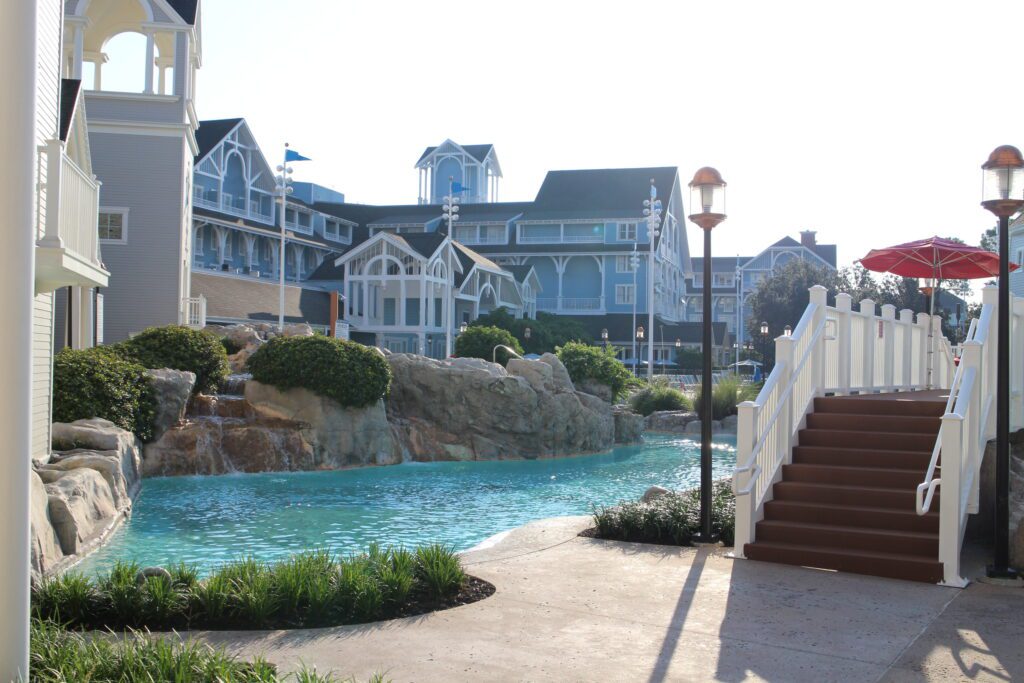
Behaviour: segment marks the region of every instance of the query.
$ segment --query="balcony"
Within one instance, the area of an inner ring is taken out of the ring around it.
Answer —
[[[193,329],[203,329],[206,325],[207,300],[201,293],[198,297],[184,298],[182,301],[182,320],[183,324]]]
[[[219,193],[215,190],[205,190],[197,185],[193,191],[193,206],[206,208],[237,216],[251,218],[262,222],[274,223],[273,211],[263,212],[258,202],[249,201],[247,207],[244,196],[235,197],[227,193]]]
[[[104,287],[108,285],[109,273],[100,261],[98,231],[99,181],[84,172],[65,152],[60,140],[51,140],[46,145],[41,163],[45,165],[47,174],[44,236],[37,241],[36,258],[36,292],[45,292],[68,286]]]
[[[551,298],[536,298],[536,310],[554,313],[603,313],[605,308],[604,297],[555,297]]]
[[[599,224],[547,224],[519,225],[518,242],[522,244],[570,244],[603,243],[605,238],[603,226]]]

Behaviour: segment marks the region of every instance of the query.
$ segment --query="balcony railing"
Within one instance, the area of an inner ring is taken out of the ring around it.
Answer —
[[[182,316],[184,324],[194,329],[203,329],[206,325],[206,315],[207,301],[204,295],[200,295],[197,297],[186,298],[182,300]]]
[[[600,312],[604,310],[604,297],[556,297],[552,298],[538,298],[536,301],[537,310],[548,312]]]
[[[518,242],[522,244],[549,244],[572,243],[603,243],[604,239],[604,235],[537,235],[519,234]]]
[[[249,201],[246,208],[245,197],[235,197],[227,193],[223,193],[217,196],[216,192],[208,193],[201,187],[196,186],[193,192],[193,206],[208,208],[237,216],[254,218],[266,222],[273,222],[273,211],[264,212],[258,202]]]
[[[107,286],[109,274],[103,267],[100,258],[98,233],[99,181],[82,170],[66,153],[60,140],[50,140],[44,149],[46,172],[46,197],[44,235],[38,242],[37,265],[37,281],[40,291],[47,291],[62,286],[76,285],[90,287]]]

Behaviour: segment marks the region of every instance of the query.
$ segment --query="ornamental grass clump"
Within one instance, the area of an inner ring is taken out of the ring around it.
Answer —
[[[659,411],[687,411],[693,409],[693,404],[682,392],[669,386],[665,383],[654,383],[644,387],[632,395],[629,400],[629,404],[633,412],[646,416]]]
[[[101,346],[83,350],[64,348],[53,357],[53,421],[68,423],[81,419],[100,418],[105,419],[147,441],[152,437],[153,423],[156,407],[155,393],[143,365],[123,357],[114,348]]]
[[[623,502],[616,506],[596,509],[593,515],[597,537],[612,540],[678,545],[689,545],[692,537],[700,528],[700,492],[697,488],[684,491],[666,493],[649,502],[635,501]],[[713,530],[726,546],[734,543],[735,498],[731,489],[731,479],[721,479],[713,483],[711,513]]]
[[[32,589],[33,614],[42,619],[51,619],[75,629],[110,629],[143,628],[154,631],[190,629],[251,629],[311,627],[368,622],[425,611],[450,604],[469,581],[454,550],[438,544],[411,550],[373,546],[364,554],[339,558],[324,550],[313,550],[273,564],[246,557],[224,565],[202,580],[194,568],[182,564],[171,568],[168,576],[151,576],[137,580],[139,564],[119,563],[97,580],[72,572],[43,580]]]
[[[147,368],[166,368],[192,372],[197,376],[193,393],[215,393],[229,373],[229,365],[225,348],[217,336],[209,332],[178,325],[148,328],[128,339],[112,346],[118,354]]]
[[[385,397],[390,387],[391,371],[388,363],[378,350],[351,341],[316,335],[307,337],[278,337],[261,346],[248,360],[247,368],[255,381],[282,389],[303,388],[336,401],[343,406],[357,408],[368,406]]]

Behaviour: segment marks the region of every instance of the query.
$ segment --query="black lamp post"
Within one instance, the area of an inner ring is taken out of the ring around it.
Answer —
[[[711,526],[712,460],[711,446],[712,430],[712,306],[711,231],[726,218],[725,209],[725,192],[726,184],[717,170],[710,167],[703,167],[697,171],[689,184],[691,213],[688,218],[704,231],[703,270],[702,361],[701,441],[700,532],[693,538],[695,542],[712,543],[717,541]]]
[[[609,335],[607,328],[603,328],[600,334],[603,343],[606,349],[608,345]]]
[[[769,333],[769,326],[767,321],[762,321],[760,325],[760,340],[762,360],[766,373],[770,372],[772,368],[769,368],[767,356]]]
[[[636,327],[636,337],[639,347],[639,351],[637,356],[634,360],[634,366],[635,374],[639,377],[639,359],[643,353],[643,342],[645,334],[643,326]]]
[[[1009,259],[1009,217],[1024,208],[1024,158],[1016,147],[1006,145],[996,148],[983,165],[983,207],[999,218],[999,238],[998,318],[996,412],[996,476],[994,558],[987,571],[988,576],[996,578],[1016,578],[1018,573],[1009,566],[1009,375],[1010,368],[1009,347],[1010,324]]]

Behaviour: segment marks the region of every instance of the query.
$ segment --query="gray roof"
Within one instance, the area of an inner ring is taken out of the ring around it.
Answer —
[[[186,23],[194,25],[197,19],[199,0],[168,0],[168,4],[173,8]]]
[[[195,134],[199,152],[195,158],[195,163],[203,158],[225,138],[243,119],[239,118],[221,119],[200,121]]]
[[[534,266],[530,265],[502,265],[502,269],[511,273],[517,282],[522,283],[528,278],[530,272],[534,270]]]
[[[193,272],[191,278],[191,290],[194,296],[205,295],[207,302],[207,318],[265,320],[278,320],[279,294],[278,284],[198,272]],[[285,320],[291,322],[306,322],[319,325],[328,325],[330,321],[330,294],[322,290],[285,286]]]
[[[483,162],[493,148],[493,144],[477,144],[475,145],[459,145],[463,150],[478,161]],[[439,148],[436,146],[431,146],[426,148],[417,161],[417,165]]]
[[[654,180],[660,196],[663,200],[672,193],[679,173],[675,167],[641,168],[560,170],[548,172],[532,206],[526,213],[525,219],[536,218],[543,214],[553,213],[568,216],[568,212],[585,217],[581,212],[591,213],[594,217],[622,217],[642,215],[644,200],[649,197],[650,181]]]

